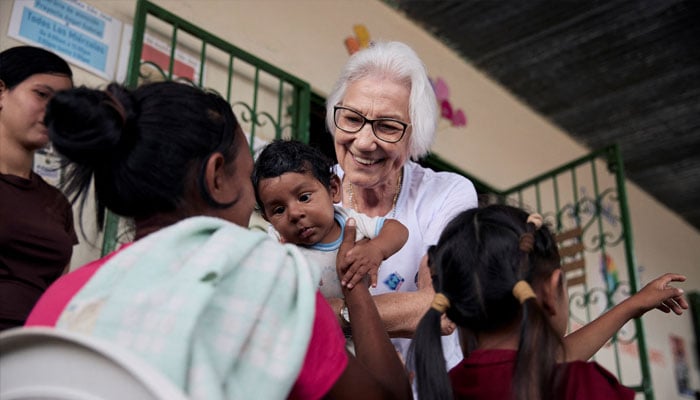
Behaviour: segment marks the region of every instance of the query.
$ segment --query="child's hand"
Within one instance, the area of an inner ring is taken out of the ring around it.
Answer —
[[[343,240],[337,254],[336,263],[336,271],[341,282],[341,286],[344,286],[350,289],[360,281],[364,280],[368,285],[368,277],[366,273],[356,274],[354,272],[357,268],[355,261],[356,248],[370,240],[364,239],[355,243],[356,231],[356,223],[353,218],[349,218],[346,222],[344,230]],[[345,285],[346,282],[345,277],[350,276],[354,285]]]
[[[359,283],[366,274],[369,274],[371,287],[376,287],[377,283],[379,267],[384,258],[380,249],[369,240],[363,240],[356,243],[353,249],[349,251],[346,257],[351,264],[341,279],[341,285],[350,289]]]
[[[649,283],[637,293],[630,298],[630,301],[634,301],[639,312],[634,317],[639,317],[651,309],[656,308],[666,313],[673,311],[676,315],[681,315],[684,309],[688,309],[689,307],[687,302],[683,296],[684,290],[668,285],[672,282],[682,282],[686,280],[685,276],[679,274],[667,273],[657,278]]]

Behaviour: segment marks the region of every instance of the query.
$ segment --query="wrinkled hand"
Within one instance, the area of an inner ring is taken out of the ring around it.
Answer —
[[[350,218],[346,221],[343,239],[337,254],[336,263],[336,270],[339,280],[343,281],[343,278],[352,266],[352,261],[348,254],[356,245],[355,241],[356,227],[356,221],[352,218]],[[368,275],[367,274],[359,276],[359,280],[368,283]]]
[[[684,282],[687,278],[681,274],[667,273],[650,282],[630,299],[635,301],[639,311],[636,317],[639,317],[651,309],[656,308],[666,313],[673,311],[676,315],[681,315],[684,309],[688,309],[689,305],[683,296],[684,290],[668,285],[672,282]]]
[[[362,280],[362,278],[369,274],[371,287],[376,287],[377,283],[379,267],[384,258],[380,249],[369,240],[363,240],[355,243],[354,247],[346,253],[346,260],[351,264],[341,279],[341,285],[346,286],[350,289]]]

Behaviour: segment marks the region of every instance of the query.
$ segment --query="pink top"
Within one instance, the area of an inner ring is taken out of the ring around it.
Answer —
[[[346,368],[348,361],[343,333],[331,308],[318,291],[316,297],[316,314],[311,338],[300,374],[289,396],[290,399],[320,399],[328,392]],[[118,251],[90,263],[60,278],[51,286],[47,290],[37,303],[26,321],[25,326],[55,326],[62,312],[72,298],[90,279],[101,266],[118,252]],[[129,246],[125,244],[120,250]]]

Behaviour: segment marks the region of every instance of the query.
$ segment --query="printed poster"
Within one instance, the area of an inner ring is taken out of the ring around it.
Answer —
[[[108,80],[113,80],[116,67],[122,26],[121,22],[89,5],[76,0],[15,0],[8,30],[8,36],[26,43],[54,51],[70,62]]]

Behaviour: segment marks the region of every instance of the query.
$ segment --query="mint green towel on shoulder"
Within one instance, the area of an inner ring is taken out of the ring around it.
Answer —
[[[151,234],[121,251],[101,267],[87,284],[71,301],[59,319],[57,327],[107,339],[129,349],[155,366],[184,390],[192,399],[285,399],[298,375],[310,340],[315,312],[317,273],[294,246],[280,245],[262,232],[254,232],[223,220],[209,217],[193,217]]]

